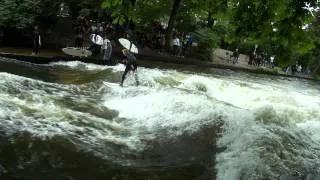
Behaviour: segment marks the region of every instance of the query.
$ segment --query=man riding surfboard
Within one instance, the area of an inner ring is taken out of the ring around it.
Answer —
[[[137,68],[136,58],[131,52],[130,53],[128,49],[123,49],[122,52],[125,57],[125,61],[126,67],[124,72],[122,76],[122,80],[121,81],[120,86],[123,86],[123,83],[125,79],[127,74],[129,71],[133,71],[135,76],[136,83],[137,87],[139,84],[138,77],[136,72]]]

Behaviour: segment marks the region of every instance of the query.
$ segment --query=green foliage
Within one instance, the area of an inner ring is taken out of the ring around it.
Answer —
[[[304,1],[292,0],[263,0],[241,1],[239,2],[235,0],[230,2],[230,8],[233,8],[231,22],[236,28],[235,30],[236,38],[235,42],[242,46],[251,46],[252,50],[255,44],[260,44],[268,54],[276,55],[278,61],[282,66],[286,66],[294,61],[299,57],[311,51],[314,47],[314,38],[306,31],[302,30],[302,26],[310,22],[314,19],[304,7],[305,6]],[[314,4],[316,1],[309,1]]]
[[[175,20],[173,24],[175,29],[186,32],[194,32],[199,40],[199,46],[198,51],[203,59],[210,59],[213,49],[219,46],[222,42],[249,52],[253,50],[255,44],[259,44],[261,51],[265,51],[268,55],[275,55],[278,63],[282,66],[287,66],[297,60],[301,61],[306,66],[317,66],[320,55],[319,49],[320,45],[319,27],[320,21],[311,16],[310,12],[304,8],[305,2],[309,2],[315,7],[317,0],[245,0],[241,1],[237,0],[182,0]],[[134,2],[130,0],[65,0],[64,2],[69,5],[74,16],[80,15],[98,17],[103,18],[104,13],[110,12],[114,20],[113,24],[125,24],[129,21],[135,22],[137,26],[143,27],[145,31],[150,30],[150,22],[155,19],[160,20],[164,23],[168,23],[171,16],[173,0],[141,0]],[[55,16],[58,6],[61,1],[37,0],[1,0],[0,11],[0,25],[21,28],[25,28],[31,25],[40,19],[49,19]],[[301,26],[314,22],[308,30],[302,30]]]
[[[136,11],[137,19],[136,19],[139,24],[143,25],[150,22],[151,21],[157,19],[168,19],[169,15],[170,15],[171,5],[172,1],[170,0],[149,1],[147,1],[149,0],[139,0],[137,4],[136,5]]]
[[[279,74],[278,70],[276,69],[271,69],[261,68],[257,68],[257,70],[256,71],[261,73],[268,74]]]
[[[40,0],[30,0],[22,1],[20,4],[18,1],[14,0],[2,0],[2,2],[0,6],[0,24],[7,26],[11,26],[19,28],[23,28],[31,24],[35,21],[35,17],[34,14],[39,14],[40,8],[39,10]]]
[[[199,56],[202,59],[210,61],[212,60],[213,52],[214,48],[216,48],[218,47],[219,39],[218,35],[215,32],[208,28],[202,28],[204,29],[200,29],[195,32],[195,35],[198,40],[198,45],[197,52]]]
[[[0,7],[0,24],[9,27],[13,27],[21,29],[21,28],[25,28],[31,25],[36,22],[37,19],[41,19],[42,16],[42,18],[55,16],[56,11],[58,6],[58,3],[47,0],[19,0],[21,1],[13,0],[2,0]]]
[[[104,0],[101,6],[104,9],[112,11],[112,16],[114,19],[113,23],[116,24],[120,24],[120,25],[124,24],[130,20],[134,20],[136,19],[135,15],[136,15],[134,6],[130,0]]]

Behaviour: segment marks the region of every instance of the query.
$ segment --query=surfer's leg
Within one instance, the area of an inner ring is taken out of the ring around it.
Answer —
[[[130,66],[128,65],[127,65],[123,75],[122,76],[121,84],[119,85],[123,86],[123,83],[125,79],[126,75],[129,71],[130,70]]]
[[[134,75],[137,87],[138,85],[139,87],[139,83],[137,71],[137,66],[135,63],[134,68]]]
[[[137,72],[135,72],[135,75],[136,85],[139,86],[139,82]]]

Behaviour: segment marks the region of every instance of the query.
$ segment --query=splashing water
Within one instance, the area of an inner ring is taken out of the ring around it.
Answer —
[[[41,158],[48,158],[40,153],[45,150],[52,154],[56,151],[71,156],[80,152],[86,154],[79,161],[87,162],[86,156],[93,154],[91,159],[98,158],[99,167],[114,169],[108,174],[116,179],[125,177],[115,176],[125,172],[129,179],[141,178],[160,179],[219,179],[223,180],[238,179],[317,179],[320,175],[320,110],[320,85],[312,82],[280,79],[269,76],[255,77],[251,75],[224,71],[224,74],[198,73],[191,71],[139,68],[138,73],[142,85],[136,88],[133,75],[129,74],[125,82],[126,87],[108,86],[102,82],[119,82],[124,66],[107,67],[77,62],[60,62],[44,66],[25,64],[23,68],[40,74],[27,75],[15,70],[15,64],[11,64],[12,69],[0,73],[0,130],[3,136],[16,150],[15,158],[23,157],[10,167],[9,160],[0,161],[0,176],[12,172],[16,173],[40,163]],[[70,160],[62,155],[52,157],[54,167],[61,168],[70,166]],[[98,172],[87,167],[90,177],[107,177],[102,172]],[[19,146],[27,142],[27,149],[31,149],[34,155],[22,155],[25,150]],[[39,144],[51,144],[56,148],[61,146],[63,149],[49,150]],[[74,174],[67,171],[65,177],[78,177]],[[5,156],[8,151],[0,151],[0,157]],[[78,173],[82,163],[75,168]],[[31,143],[37,143],[37,147]]]

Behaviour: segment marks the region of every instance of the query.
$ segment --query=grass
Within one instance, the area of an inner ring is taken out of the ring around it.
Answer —
[[[255,69],[259,72],[268,73],[279,74],[278,70],[276,69],[272,69],[260,68]]]

